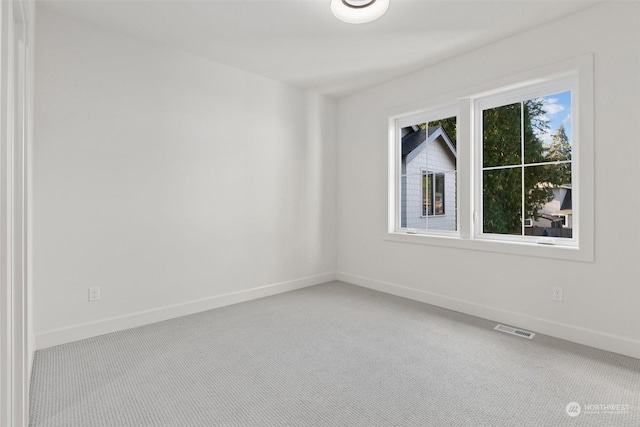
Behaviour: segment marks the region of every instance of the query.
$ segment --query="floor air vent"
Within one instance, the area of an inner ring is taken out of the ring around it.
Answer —
[[[526,338],[531,339],[535,336],[535,333],[530,332],[498,324],[494,329],[499,331],[518,336]]]

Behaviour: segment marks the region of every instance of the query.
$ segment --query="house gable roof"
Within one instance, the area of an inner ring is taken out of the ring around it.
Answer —
[[[450,151],[454,158],[457,158],[457,152],[455,147],[448,135],[442,126],[436,126],[425,129],[420,129],[406,135],[402,138],[402,157],[406,159],[407,162],[411,160],[423,148],[420,148],[423,143],[430,143],[439,138],[441,138]]]
[[[560,210],[572,210],[572,194],[571,187],[567,188],[565,187],[567,191],[561,205]]]

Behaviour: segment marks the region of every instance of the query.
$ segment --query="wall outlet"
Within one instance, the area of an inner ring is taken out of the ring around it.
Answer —
[[[89,290],[89,302],[100,300],[100,287],[90,287]]]
[[[552,290],[552,299],[556,301],[563,301],[563,288],[559,287],[553,287]]]

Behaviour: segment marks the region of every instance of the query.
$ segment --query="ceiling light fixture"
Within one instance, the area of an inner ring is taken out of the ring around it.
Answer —
[[[331,0],[331,10],[334,16],[343,22],[357,24],[370,22],[381,17],[387,10],[389,6],[389,0]]]

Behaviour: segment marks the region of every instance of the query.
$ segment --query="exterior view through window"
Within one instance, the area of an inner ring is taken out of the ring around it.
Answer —
[[[401,242],[586,261],[593,261],[594,187],[593,103],[592,80],[592,56],[585,56],[569,63],[550,67],[548,76],[527,73],[527,78],[513,77],[510,84],[467,94],[459,93],[433,99],[423,110],[389,117],[389,136],[388,239]]]
[[[572,151],[571,90],[484,109],[481,110],[482,129],[482,233],[521,236],[546,236],[558,238],[572,238],[573,226],[572,187]]]
[[[457,231],[457,191],[456,178],[457,160],[456,139],[457,125],[456,116],[414,124],[400,128],[401,149],[400,158],[400,226],[404,228],[424,230]]]

